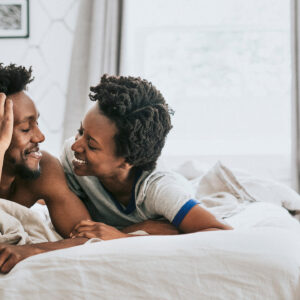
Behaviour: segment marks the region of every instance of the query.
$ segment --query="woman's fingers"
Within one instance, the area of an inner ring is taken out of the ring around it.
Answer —
[[[82,232],[73,236],[72,238],[81,237],[90,238],[88,239],[98,237],[100,236],[99,232],[98,234],[95,232],[91,231],[89,232]]]
[[[95,224],[93,223],[96,223],[90,220],[83,220],[81,221],[74,227],[72,231],[76,231],[79,227],[89,225]]]
[[[76,235],[81,232],[95,230],[97,228],[99,228],[100,224],[103,224],[99,222],[95,222],[90,220],[83,220],[75,226],[70,234],[70,237],[72,237]]]
[[[77,228],[74,232],[75,233],[80,233],[86,231],[92,231],[97,227],[93,225],[90,226],[81,226]]]

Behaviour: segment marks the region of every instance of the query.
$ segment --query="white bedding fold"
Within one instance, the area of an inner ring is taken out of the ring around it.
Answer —
[[[52,241],[56,241],[61,239],[60,235],[52,228],[46,223],[42,220],[39,214],[23,206],[13,202],[4,199],[0,199],[0,243],[16,244],[20,245],[38,243]]]
[[[217,162],[211,169],[202,176],[191,181],[195,190],[195,195],[196,199],[201,201],[208,210],[219,218],[227,218],[236,214],[244,209],[251,203],[256,202],[265,202],[274,204],[285,208],[290,211],[294,211],[300,214],[300,196],[290,188],[282,184],[270,180],[258,178],[246,173],[236,172],[234,173],[220,162]]]

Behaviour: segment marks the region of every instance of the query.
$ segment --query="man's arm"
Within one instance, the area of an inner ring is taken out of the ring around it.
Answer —
[[[44,253],[50,251],[67,248],[74,246],[80,245],[85,243],[89,239],[83,238],[78,238],[74,239],[67,239],[56,242],[49,242],[37,244],[27,245],[14,245],[0,244],[0,273],[7,273],[19,262],[24,259],[34,255]]]
[[[65,175],[58,159],[46,152],[43,152],[43,156],[41,162],[41,177],[32,182],[30,188],[34,191],[35,197],[44,199],[49,210],[51,220],[57,232],[65,238],[67,238],[76,224],[83,220],[91,219],[90,215],[82,201],[69,189],[66,180]]]

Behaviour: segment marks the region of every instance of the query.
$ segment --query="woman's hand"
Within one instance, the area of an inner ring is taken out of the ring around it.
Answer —
[[[0,93],[0,150],[3,154],[3,156],[5,152],[8,148],[11,142],[13,130],[13,125],[14,121],[13,114],[13,103],[11,99],[8,99],[4,93]]]
[[[121,238],[126,237],[130,237],[131,235],[122,232],[113,227],[100,222],[96,222],[89,220],[84,220],[75,226],[70,235],[71,238],[82,237],[89,238],[99,238],[103,240],[109,240]]]
[[[146,220],[146,221],[128,226],[122,229],[123,234],[124,233],[128,233],[140,230],[147,232],[150,235],[175,235],[180,234],[180,231],[168,221],[164,220]]]

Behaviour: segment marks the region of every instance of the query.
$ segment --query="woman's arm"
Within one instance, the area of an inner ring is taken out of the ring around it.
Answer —
[[[181,223],[179,225],[179,229],[184,233],[189,233],[203,231],[226,230],[234,229],[232,227],[222,222],[221,222],[213,215],[205,209],[198,205],[195,205],[186,215],[183,219]]]
[[[124,233],[129,233],[141,230],[146,232],[150,235],[175,235],[180,233],[178,229],[168,221],[158,220],[146,220],[146,221],[139,223],[131,225],[120,230]]]
[[[216,219],[216,217],[206,210],[198,205],[195,205],[186,215],[178,226],[179,232],[173,225],[164,223],[164,224],[156,223],[157,221],[148,220],[143,223],[132,225],[121,231],[111,226],[102,223],[89,220],[82,221],[76,225],[71,234],[70,237],[100,238],[104,240],[108,240],[127,237],[132,237],[133,236],[127,233],[138,230],[143,230],[152,235],[163,235],[184,233],[188,233],[204,231],[227,230],[233,229],[232,227]]]
[[[167,221],[160,221],[148,220],[141,223],[134,224],[123,229],[124,230],[119,230],[114,227],[105,224],[100,222],[96,222],[89,220],[83,220],[75,226],[70,235],[71,238],[79,237],[92,238],[99,238],[104,240],[108,240],[136,236],[133,234],[129,234],[129,233],[141,230],[146,232],[150,235],[172,235],[180,233],[178,229]]]

